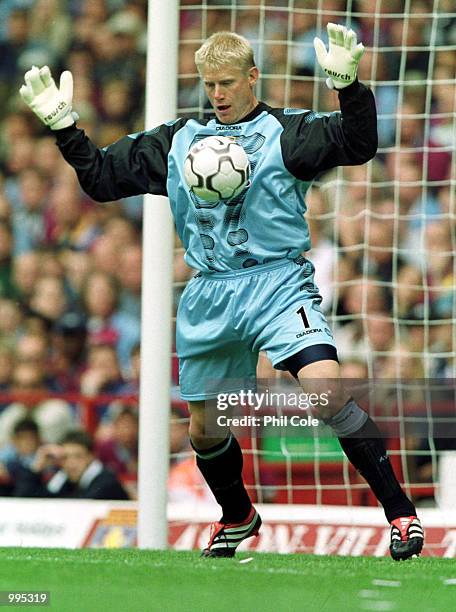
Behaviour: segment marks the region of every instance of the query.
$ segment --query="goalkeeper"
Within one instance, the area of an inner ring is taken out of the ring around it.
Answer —
[[[312,263],[301,255],[311,249],[304,195],[316,174],[340,165],[360,165],[374,157],[377,147],[376,112],[372,92],[356,80],[357,66],[364,50],[353,31],[339,25],[328,24],[329,51],[317,37],[314,42],[318,62],[328,77],[327,84],[338,91],[341,111],[322,115],[310,111],[273,108],[257,100],[254,90],[259,74],[249,42],[235,33],[223,32],[212,35],[195,54],[196,64],[215,115],[207,120],[179,119],[128,137],[99,150],[76,125],[72,107],[72,74],[63,72],[58,90],[47,67],[26,72],[21,97],[53,132],[63,156],[74,167],[84,190],[97,201],[107,201],[147,193],[169,196],[176,228],[186,250],[186,262],[200,272],[188,283],[180,301],[176,332],[182,397],[189,402],[191,443],[197,455],[197,464],[222,509],[223,517],[214,524],[204,556],[229,558],[243,540],[257,533],[262,521],[249,498],[242,480],[242,453],[236,438],[227,430],[216,439],[205,436],[205,409],[217,394],[242,390],[232,382],[254,378],[259,351],[265,351],[276,368],[289,371],[307,392],[315,390],[318,379],[339,380],[337,349],[321,308]],[[382,505],[391,528],[391,553],[394,559],[405,559],[421,552],[423,532],[414,507],[401,488],[393,472],[379,430],[367,414],[335,384],[330,403],[321,417],[331,426],[349,460],[364,477]],[[195,141],[211,135],[234,136],[249,155],[252,170],[251,183],[234,201],[204,202],[192,196],[184,178],[184,160]]]

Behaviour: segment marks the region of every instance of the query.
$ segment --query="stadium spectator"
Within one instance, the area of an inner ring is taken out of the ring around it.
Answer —
[[[12,278],[12,260],[13,238],[9,223],[5,220],[0,220],[0,298],[4,297],[9,298],[14,297],[14,286]]]
[[[64,390],[59,385],[50,366],[50,344],[48,332],[29,331],[25,331],[22,336],[18,340],[16,346],[16,364],[32,364],[41,377],[45,388],[49,391],[55,392]]]
[[[424,15],[431,10],[426,0],[415,0],[410,6],[410,16],[406,23],[403,19],[392,19],[388,31],[389,42],[393,49],[389,54],[389,58],[390,74],[393,80],[400,78],[402,70],[406,72],[413,71],[419,72],[421,78],[426,78],[428,69],[429,55],[429,38],[430,34],[427,24],[428,21]],[[406,46],[408,51],[405,55],[405,62],[401,66],[401,49]]]
[[[45,176],[37,168],[24,168],[18,176],[18,185],[19,191],[17,201],[13,202],[12,223],[14,238],[14,252],[16,256],[36,249],[45,246],[47,234],[47,219],[46,212],[48,189],[48,184]]]
[[[385,357],[394,347],[395,337],[393,322],[390,316],[385,312],[380,312],[370,311],[369,316],[365,321],[361,319],[354,321],[336,332],[336,337],[340,343],[342,339],[341,350],[342,357],[350,360],[363,357],[370,366],[369,376],[373,376],[377,375],[382,371]]]
[[[21,69],[20,58],[29,45],[30,24],[28,11],[16,8],[9,13],[7,20],[7,36],[6,40],[0,42],[0,106],[2,114],[7,107],[6,102],[16,87]]]
[[[419,161],[425,165],[428,181],[443,181],[450,178],[452,158],[454,151],[454,114],[456,110],[456,87],[454,79],[455,72],[454,68],[442,66],[436,68],[434,74],[433,96],[435,104],[435,117],[431,118],[431,124],[428,145],[431,149],[424,158],[424,152],[418,156]]]
[[[49,276],[57,278],[61,280],[65,283],[64,274],[64,269],[61,261],[58,252],[48,247],[40,251],[41,259],[41,268],[42,276]]]
[[[1,125],[0,138],[0,157],[3,161],[7,153],[8,149],[11,143],[25,139],[29,139],[35,137],[35,132],[34,127],[29,120],[29,114],[22,109],[18,110],[15,109],[8,113],[4,118]]]
[[[16,358],[19,362],[32,363],[40,367],[43,371],[46,369],[49,346],[48,338],[46,334],[42,334],[27,332],[19,337],[16,344]]]
[[[397,379],[405,381],[410,381],[424,378],[424,366],[423,359],[414,355],[407,344],[404,342],[396,346],[394,350],[390,351],[386,358],[381,371],[380,376],[392,380]],[[419,389],[414,398],[415,402],[419,402],[422,397],[422,391]],[[392,391],[392,402],[397,401],[397,391],[395,387]],[[409,390],[408,399],[413,399]]]
[[[120,248],[113,236],[102,233],[94,242],[91,247],[91,258],[94,270],[115,277],[119,267]]]
[[[309,256],[315,267],[315,278],[322,297],[322,307],[325,312],[330,312],[333,307],[334,287],[334,276],[335,264],[337,260],[337,252],[333,241],[328,238],[324,232],[324,222],[321,218],[322,204],[323,199],[321,193],[313,188],[310,193],[307,199],[309,208],[312,211],[308,217],[309,228],[312,236],[312,248],[309,252]]]
[[[28,468],[34,461],[39,447],[41,443],[40,433],[37,423],[28,416],[17,421],[14,425],[11,437],[10,442],[0,449],[0,491],[2,491],[2,480],[4,488],[2,495],[6,493],[11,494],[13,490],[16,477],[19,470],[23,467]]]
[[[133,130],[132,101],[133,99],[129,84],[122,80],[116,79],[105,84],[101,89],[100,112],[101,119],[104,124],[119,124],[121,131],[126,126],[129,131]]]
[[[363,379],[367,378],[369,373],[368,368],[366,361],[361,359],[353,358],[354,359],[341,360],[341,378],[346,379]]]
[[[9,390],[11,386],[14,367],[14,354],[13,349],[4,343],[0,343],[0,392],[5,392]],[[0,414],[4,406],[2,401],[0,398]],[[1,316],[1,310],[0,312],[0,318]]]
[[[117,273],[117,277],[120,284],[119,311],[123,312],[139,321],[141,316],[142,255],[142,247],[138,244],[132,244],[122,249],[119,256],[119,267]]]
[[[113,15],[103,27],[97,29],[92,38],[92,48],[97,59],[93,73],[96,81],[101,88],[114,79],[119,79],[135,87],[136,92],[143,91],[144,59],[138,48],[139,37],[144,26],[139,17],[131,13],[119,13]],[[138,99],[134,101],[138,103],[142,100]]]
[[[178,61],[179,86],[178,91],[178,108],[185,109],[183,115],[185,116],[192,115],[192,111],[196,111],[200,103],[200,93],[201,93],[199,81],[194,69],[193,59],[194,53],[198,49],[198,44],[193,42],[181,42]],[[198,39],[200,35],[198,28],[187,28],[187,35],[188,39]]]
[[[8,405],[0,414],[0,447],[8,441],[15,422],[19,419],[28,415],[32,416],[39,426],[44,441],[50,443],[57,442],[74,424],[74,414],[69,404],[64,400],[46,397],[49,392],[46,385],[45,372],[41,364],[28,361],[20,361],[15,364],[11,390],[19,395],[18,400]],[[30,395],[33,390],[34,394]]]
[[[131,219],[121,215],[115,215],[106,220],[103,227],[103,235],[109,237],[116,246],[120,249],[124,249],[129,247],[138,245],[140,236],[134,223]]]
[[[47,135],[41,136],[35,139],[35,152],[34,167],[38,169],[42,174],[43,176],[52,181],[59,175],[63,165],[60,158],[59,158],[52,138]]]
[[[11,210],[10,203],[0,190],[0,221],[6,223],[9,228],[11,214]],[[1,173],[0,175],[0,185],[1,183]]]
[[[367,82],[372,81],[377,82],[376,89],[376,103],[379,111],[378,118],[378,128],[379,144],[381,147],[390,145],[394,142],[396,126],[396,123],[394,115],[397,109],[398,91],[397,85],[392,85],[389,78],[389,66],[386,54],[379,53],[368,47],[363,55],[363,62],[359,70],[359,78]]]
[[[401,242],[400,246],[404,260],[408,263],[415,265],[423,265],[426,255],[423,249],[422,238],[427,224],[441,214],[440,203],[432,193],[424,186],[420,167],[415,162],[393,165],[395,158],[388,154],[386,164],[390,177],[398,181],[398,200],[400,219],[399,223],[401,236]],[[405,222],[405,228],[400,226]]]
[[[38,449],[35,459],[29,468],[24,467],[17,473],[13,495],[21,497],[46,497],[126,500],[128,496],[121,484],[112,472],[104,468],[103,464],[95,457],[93,440],[86,432],[74,430],[67,433],[59,445],[43,445]],[[45,473],[48,467],[53,467],[58,470],[51,479],[46,482]]]
[[[93,344],[89,347],[87,357],[87,368],[80,378],[80,390],[83,395],[94,397],[101,394],[119,394],[124,390],[125,384],[121,372],[115,348],[112,344],[106,343],[107,338],[100,336],[100,342],[96,344],[94,339],[90,340]]]
[[[13,348],[22,330],[23,319],[21,310],[17,302],[7,299],[0,299],[0,343],[6,347]]]
[[[425,310],[424,301],[414,305],[407,313],[403,320],[399,319],[398,336],[400,343],[406,343],[410,350],[414,353],[419,354],[425,352],[425,345],[427,341],[431,347],[433,345],[436,332],[433,325],[429,327],[425,316]],[[436,369],[429,369],[429,374],[434,375]],[[429,320],[435,317],[431,310],[429,316]]]
[[[89,274],[85,281],[82,293],[82,298],[88,318],[87,324],[89,344],[98,343],[109,343],[116,347],[121,368],[127,368],[131,350],[140,340],[140,325],[138,319],[119,310],[119,287],[114,277],[103,272],[95,271]]]
[[[400,131],[399,136],[399,141],[402,148],[415,148],[423,146],[424,128],[424,120],[421,116],[424,110],[421,105],[420,100],[416,98],[404,101],[398,110],[397,121],[397,127]],[[416,162],[420,161],[420,157],[417,153]]]
[[[29,306],[31,314],[40,318],[49,326],[61,318],[68,309],[68,304],[62,279],[55,276],[47,275],[43,275],[36,281],[32,295],[30,299]]]
[[[314,74],[309,70],[304,68],[302,69],[295,70],[294,77],[290,83],[289,106],[292,108],[312,108],[315,91],[314,79],[313,81]],[[284,104],[284,100],[282,100],[282,107]]]
[[[305,68],[314,71],[315,65],[315,56],[313,46],[314,37],[319,36],[327,45],[326,25],[331,22],[337,23],[339,19],[337,12],[345,10],[345,4],[344,0],[327,0],[325,3],[325,8],[318,22],[318,28],[316,21],[316,13],[310,11],[308,15],[304,14],[294,16],[293,23],[293,32],[295,44],[294,49],[293,64],[299,68]],[[355,22],[351,25],[356,28]]]
[[[408,319],[415,307],[421,304],[423,300],[422,273],[418,268],[412,265],[405,265],[400,268],[397,277],[397,282],[395,290],[397,309],[397,315],[401,318]]]
[[[120,401],[115,401],[110,406],[107,413],[107,420],[111,425],[111,434],[96,442],[95,449],[95,454],[103,464],[114,472],[121,482],[137,480],[138,456],[138,419],[137,408],[124,403]]]
[[[47,47],[51,53],[52,64],[55,65],[61,60],[67,51],[71,38],[71,19],[69,14],[64,10],[66,2],[63,0],[37,0],[34,3],[30,12],[30,40],[35,43],[39,42]]]
[[[49,369],[57,387],[60,391],[75,393],[80,390],[80,383],[81,376],[86,366],[86,322],[83,316],[75,312],[68,312],[59,319],[54,325],[51,330],[51,353],[49,361]]]
[[[387,177],[384,165],[375,158],[368,166],[362,166],[344,167],[337,172],[333,170],[324,175],[320,184],[319,215],[323,221],[331,214],[335,216],[335,223],[323,223],[323,232],[331,242],[338,244],[343,248],[344,257],[353,260],[355,266],[362,255],[364,240],[364,218],[367,202],[371,208],[386,195],[384,185],[387,181]]]
[[[21,306],[26,306],[31,298],[34,291],[35,283],[40,274],[40,254],[36,251],[31,251],[15,257],[13,263],[13,280],[15,288],[15,294]]]
[[[361,234],[365,245],[363,255],[362,267],[366,273],[377,278],[391,288],[399,259],[394,251],[396,226],[395,223],[395,205],[392,199],[388,198],[372,205],[371,210],[367,210],[363,223]]]
[[[123,394],[130,395],[139,394],[140,374],[140,343],[134,346],[131,352],[129,368],[127,373],[125,377],[126,380],[125,385],[123,388]]]
[[[456,193],[449,184],[441,186],[438,190],[437,197],[439,203],[440,209],[444,215],[448,216],[453,213],[456,207]]]
[[[72,302],[80,304],[80,300],[84,282],[92,268],[93,264],[90,254],[86,251],[76,251],[71,249],[65,249],[60,254],[60,260],[63,266],[66,285],[66,289]]]
[[[355,318],[361,318],[364,311],[371,313],[387,312],[388,308],[388,296],[383,285],[374,277],[360,277],[352,279],[352,283],[350,289],[344,296],[344,310]]]
[[[56,248],[67,248],[75,250],[89,250],[101,232],[94,212],[90,206],[84,206],[81,193],[77,185],[72,182],[58,182],[52,189],[49,195],[49,207],[48,212],[49,218],[48,241]]]

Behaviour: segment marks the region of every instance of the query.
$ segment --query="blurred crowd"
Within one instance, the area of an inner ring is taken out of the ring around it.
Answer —
[[[62,159],[51,135],[19,100],[18,92],[25,71],[33,65],[49,65],[54,75],[71,69],[75,80],[74,107],[80,117],[78,123],[100,147],[144,127],[147,0],[1,0],[0,11],[0,392],[0,450],[0,469],[5,494],[17,492],[7,470],[20,480],[17,463],[29,471],[32,464],[44,475],[41,484],[51,482],[75,444],[87,454],[84,470],[95,460],[111,467],[124,484],[134,479],[137,447],[137,409],[126,399],[121,410],[113,399],[136,397],[139,389],[142,198],[97,205],[81,191],[73,171]],[[456,300],[454,291],[455,211],[456,12],[452,0],[440,0],[438,14],[434,16],[432,0],[352,0],[294,0],[291,14],[286,0],[231,0],[207,0],[203,8],[192,0],[181,0],[178,106],[180,116],[201,116],[208,111],[192,57],[206,35],[227,28],[251,39],[262,74],[258,96],[270,105],[310,108],[327,113],[338,108],[337,95],[327,89],[315,60],[312,41],[316,34],[326,41],[327,22],[347,23],[347,3],[351,11],[350,25],[367,48],[360,65],[359,78],[374,88],[379,116],[379,153],[367,166],[338,169],[320,176],[308,196],[308,217],[314,244],[309,257],[314,262],[324,308],[336,334],[344,377],[355,378],[370,376],[388,378],[455,377]],[[107,397],[97,404],[97,424],[91,440],[74,430],[82,423],[78,397]],[[174,308],[192,271],[186,264],[176,236],[174,268]],[[173,468],[188,460],[185,435],[172,454]],[[39,395],[33,406],[12,398],[32,389]],[[260,365],[260,376],[275,375],[263,356]],[[175,483],[197,478],[190,468],[182,480],[176,470]],[[173,385],[178,385],[176,362],[173,358]],[[25,435],[27,453],[18,450]]]

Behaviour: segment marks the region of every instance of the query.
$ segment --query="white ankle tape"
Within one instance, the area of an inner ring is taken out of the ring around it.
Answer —
[[[350,399],[339,412],[328,420],[326,424],[330,425],[337,437],[346,437],[356,432],[364,425],[368,418],[368,414],[359,407],[353,399]]]

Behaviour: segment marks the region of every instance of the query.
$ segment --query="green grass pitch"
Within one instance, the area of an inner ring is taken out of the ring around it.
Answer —
[[[207,560],[192,552],[85,549],[81,550],[0,548],[0,591],[23,590],[51,591],[51,605],[40,609],[62,612],[175,612],[241,612],[272,611],[276,612],[313,611],[385,610],[438,612],[455,609],[456,595],[456,562],[450,559],[422,558],[396,563],[387,558],[260,554],[241,553],[234,559]],[[10,609],[25,609],[24,605]]]

